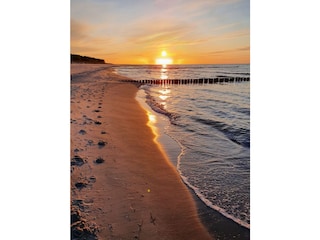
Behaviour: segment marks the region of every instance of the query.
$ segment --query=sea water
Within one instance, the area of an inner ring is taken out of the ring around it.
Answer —
[[[214,209],[243,226],[250,228],[250,82],[235,82],[233,83],[205,84],[175,85],[141,85],[139,96],[144,98],[151,108],[162,115],[167,121],[163,120],[161,126],[161,132],[170,137],[173,142],[172,145],[178,146],[179,151],[174,150],[175,146],[165,146],[172,162],[176,167],[183,180],[199,197],[206,205]],[[114,68],[117,73],[137,80],[150,79],[190,79],[224,77],[250,77],[250,65],[170,65],[166,66],[152,65],[119,65]]]

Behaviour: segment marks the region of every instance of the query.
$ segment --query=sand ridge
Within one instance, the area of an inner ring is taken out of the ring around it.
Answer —
[[[212,239],[199,220],[194,202],[188,190],[181,180],[176,170],[169,164],[168,160],[153,140],[154,136],[151,130],[147,125],[148,119],[147,115],[135,99],[138,86],[131,83],[121,82],[124,77],[114,74],[109,66],[95,66],[95,70],[86,65],[84,70],[80,70],[83,66],[76,64],[71,64],[72,77],[71,86],[71,215],[71,229],[72,239]]]

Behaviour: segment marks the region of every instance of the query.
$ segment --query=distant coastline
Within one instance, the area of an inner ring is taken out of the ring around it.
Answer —
[[[103,59],[99,59],[86,56],[83,56],[75,54],[71,54],[71,63],[81,63],[98,64],[105,64],[105,61]]]

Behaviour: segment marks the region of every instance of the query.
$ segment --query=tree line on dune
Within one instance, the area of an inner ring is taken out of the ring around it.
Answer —
[[[71,54],[71,63],[83,63],[100,64],[105,64],[105,61],[103,59],[99,59],[85,56],[83,56],[75,54]]]

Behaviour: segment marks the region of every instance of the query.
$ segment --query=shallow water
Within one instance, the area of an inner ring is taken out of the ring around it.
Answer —
[[[187,185],[192,188],[205,204],[246,227],[250,228],[250,83],[246,82],[239,83],[190,85],[143,85],[138,96],[145,98],[150,107],[157,112],[167,116],[168,122],[159,116],[161,132],[170,136],[178,144],[170,143],[164,148],[172,148],[167,151],[172,162],[177,168],[182,178]],[[138,79],[195,78],[225,76],[233,76],[246,77],[250,76],[250,65],[195,65],[169,66],[165,68],[160,66],[145,66],[120,66],[115,68],[116,72],[122,75]]]

